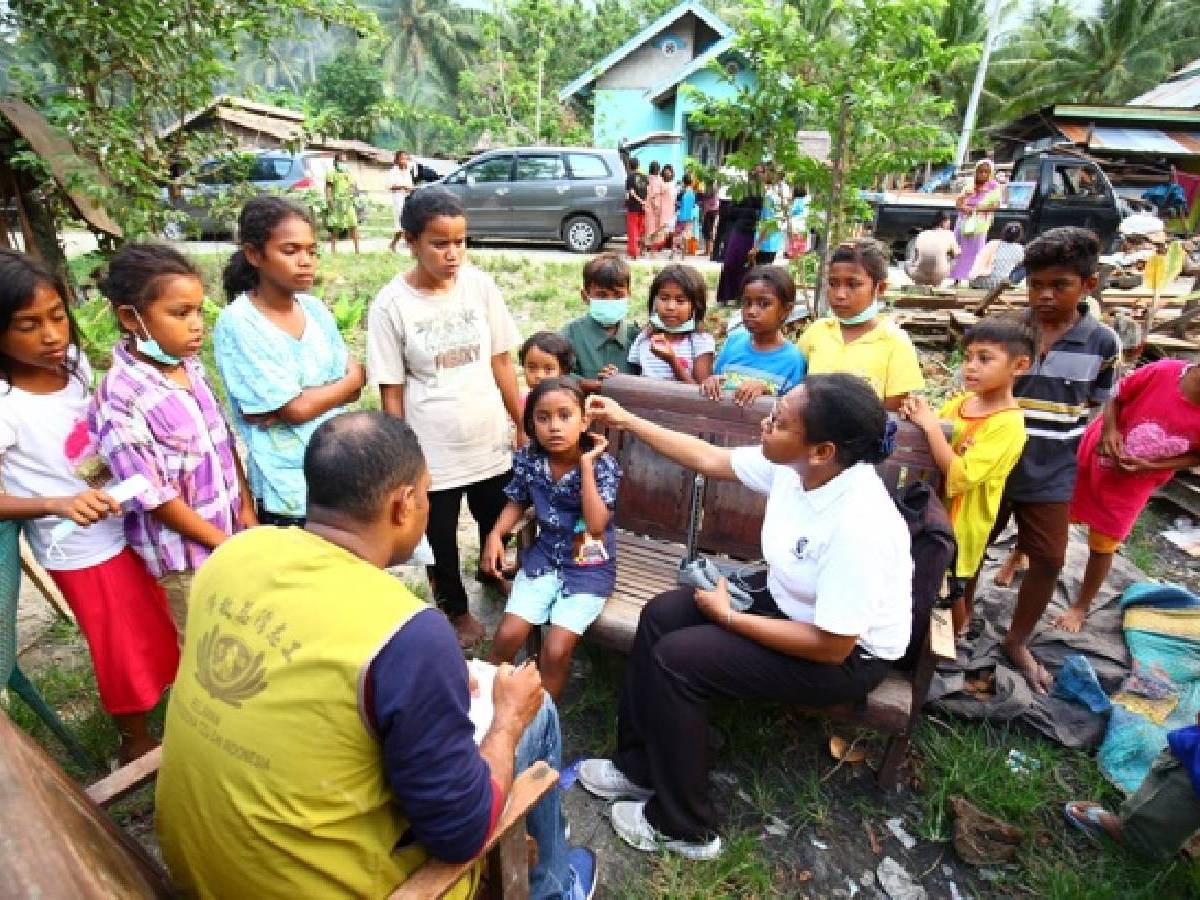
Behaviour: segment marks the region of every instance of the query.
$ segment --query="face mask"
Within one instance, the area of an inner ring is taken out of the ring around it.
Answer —
[[[658,330],[667,333],[676,334],[689,333],[695,330],[696,326],[694,316],[679,326],[669,327],[664,324],[657,313],[650,314],[650,323]]]
[[[589,315],[596,323],[606,327],[619,323],[628,314],[629,298],[597,298],[589,298]]]
[[[858,314],[850,317],[837,317],[839,322],[843,325],[851,326],[863,324],[870,321],[880,313],[882,306],[878,300],[875,300]]]
[[[181,358],[166,353],[155,339],[151,337],[148,330],[136,309],[129,307],[134,313],[140,326],[145,333],[146,337],[135,334],[135,349],[144,356],[160,364],[167,366],[175,366],[181,363]]]

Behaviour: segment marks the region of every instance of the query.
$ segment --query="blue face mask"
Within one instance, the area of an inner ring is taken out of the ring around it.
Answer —
[[[589,301],[588,315],[598,324],[607,327],[618,324],[628,314],[629,302],[628,297],[611,298],[591,297]]]
[[[664,324],[657,313],[650,314],[650,321],[654,328],[665,333],[676,334],[690,333],[695,330],[696,326],[694,316],[679,326],[669,327]]]
[[[134,312],[139,324],[146,335],[143,339],[140,335],[134,334],[134,345],[137,352],[157,363],[166,366],[175,366],[180,364],[182,359],[167,353],[162,349],[157,340],[151,337],[148,330],[136,309],[131,308]]]
[[[860,325],[870,321],[880,313],[882,306],[878,300],[875,300],[858,314],[850,317],[837,317],[840,324],[848,326]]]

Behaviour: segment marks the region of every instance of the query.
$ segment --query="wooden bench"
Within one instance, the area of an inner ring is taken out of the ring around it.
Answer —
[[[69,778],[35,742],[0,713],[0,833],[3,837],[0,859],[1,895],[8,897],[133,898],[169,898],[175,896],[167,874],[138,843],[114,823],[101,809],[155,779],[162,752],[157,749],[84,790]],[[528,854],[524,819],[532,806],[557,784],[558,773],[541,762],[516,778],[503,813],[485,848],[492,896],[508,900],[528,898]],[[390,895],[390,900],[426,900],[443,896],[473,863],[453,864],[430,859]]]
[[[609,448],[624,470],[616,511],[618,559],[616,590],[584,637],[591,642],[626,653],[631,648],[642,608],[652,597],[675,588],[678,563],[684,554],[696,477],[625,432],[606,432]],[[921,712],[938,659],[954,659],[954,643],[948,612],[934,610],[920,658],[913,672],[893,671],[861,704],[812,709],[813,714],[873,729],[890,736],[878,777],[882,787],[892,787]],[[741,408],[726,400],[718,403],[702,398],[696,387],[629,376],[617,376],[603,381],[603,392],[631,412],[674,430],[698,436],[716,445],[733,447],[759,443],[763,418],[768,415],[773,401],[761,397],[752,407]],[[704,488],[696,537],[699,551],[719,562],[755,561],[761,559],[761,526],[766,498],[735,482],[710,482]],[[942,479],[923,433],[909,422],[901,422],[894,454],[877,468],[890,492],[914,481],[926,481],[939,490]]]

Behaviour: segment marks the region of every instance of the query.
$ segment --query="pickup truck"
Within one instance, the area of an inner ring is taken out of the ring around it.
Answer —
[[[1016,221],[1022,225],[1026,242],[1051,228],[1070,225],[1090,228],[1100,238],[1102,250],[1107,253],[1114,248],[1118,238],[1118,228],[1124,216],[1120,203],[1107,177],[1094,162],[1069,154],[1040,153],[1023,156],[1014,163],[1012,178],[1006,187],[1005,200],[994,216],[989,238],[997,238],[1007,223]],[[955,195],[907,192],[877,197],[871,201],[874,211],[873,235],[891,247],[898,258],[907,258],[910,243],[917,233],[932,226],[939,212],[945,211],[956,218]]]

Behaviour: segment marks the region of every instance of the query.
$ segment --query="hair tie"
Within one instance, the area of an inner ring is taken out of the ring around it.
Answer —
[[[885,458],[891,455],[895,447],[896,437],[898,429],[898,425],[895,419],[888,415],[885,426],[884,434],[879,443],[880,451]]]

